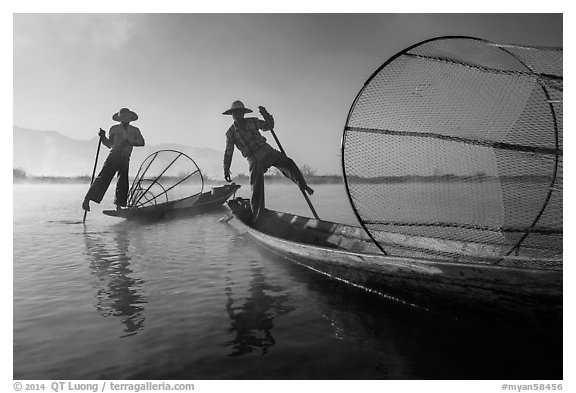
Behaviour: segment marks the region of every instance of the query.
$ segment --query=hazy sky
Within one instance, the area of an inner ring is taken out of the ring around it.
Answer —
[[[224,150],[224,134],[232,119],[221,114],[234,100],[239,99],[256,112],[258,105],[266,106],[276,119],[276,132],[286,151],[297,163],[311,165],[321,173],[340,174],[339,152],[341,135],[352,101],[368,77],[388,58],[410,45],[429,38],[444,35],[469,35],[497,42],[531,45],[562,46],[562,15],[558,14],[449,14],[113,14],[14,14],[14,124],[22,127],[57,131],[76,139],[92,139],[100,127],[109,128],[113,123],[111,115],[124,105],[137,112],[141,118],[134,124],[140,128],[149,144],[176,143]],[[271,145],[276,146],[269,133],[264,133]],[[244,159],[237,153],[234,159]]]

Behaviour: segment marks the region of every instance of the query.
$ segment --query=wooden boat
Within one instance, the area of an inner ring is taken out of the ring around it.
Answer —
[[[204,193],[204,178],[200,169],[193,159],[180,151],[172,150],[160,150],[152,153],[141,164],[129,190],[127,200],[127,208],[119,210],[106,210],[102,212],[109,216],[130,219],[138,219],[155,220],[168,217],[199,214],[222,206],[241,186],[234,183],[214,188]],[[186,198],[181,195],[188,195]]]
[[[406,250],[406,256],[392,256],[384,255],[362,228],[348,225],[319,220],[276,211],[266,210],[256,225],[251,225],[251,215],[248,201],[239,198],[228,201],[230,223],[273,252],[308,268],[349,284],[416,307],[444,311],[454,316],[464,316],[483,317],[488,315],[505,319],[524,320],[528,319],[533,323],[561,323],[562,311],[562,260],[536,260],[525,257],[504,257],[496,255],[496,250],[490,250],[483,244],[472,244],[388,233],[381,234],[390,247]],[[431,250],[438,257],[429,258]]]
[[[118,210],[104,210],[103,213],[110,216],[128,219],[140,219],[153,220],[184,215],[193,215],[203,213],[217,208],[221,208],[226,201],[240,188],[240,185],[233,183],[231,184],[212,188],[210,191],[180,199],[157,204],[139,207],[135,207]]]

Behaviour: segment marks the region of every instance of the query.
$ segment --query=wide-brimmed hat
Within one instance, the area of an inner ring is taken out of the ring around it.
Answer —
[[[230,108],[224,112],[222,113],[225,115],[230,115],[235,111],[242,111],[245,113],[249,113],[253,112],[253,111],[245,107],[242,101],[237,100],[233,102]]]
[[[113,118],[114,121],[123,122],[121,123],[135,121],[138,119],[138,115],[134,112],[130,110],[127,108],[121,108],[118,112],[114,114],[112,118]]]

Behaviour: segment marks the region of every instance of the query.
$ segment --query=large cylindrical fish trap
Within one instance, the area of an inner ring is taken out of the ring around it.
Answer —
[[[563,86],[562,49],[499,44],[468,37],[442,37],[419,43],[397,54],[383,64],[368,80],[358,94],[349,112],[342,141],[342,164],[347,191],[353,208],[361,224],[384,253],[389,255],[460,259],[466,257],[497,263],[515,259],[538,260],[547,263],[562,259],[562,123],[562,90]]]

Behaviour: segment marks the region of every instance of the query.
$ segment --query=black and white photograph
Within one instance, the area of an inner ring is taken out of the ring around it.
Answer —
[[[204,390],[200,381],[495,381],[489,391],[521,391],[533,386],[544,391],[564,389],[564,293],[563,254],[563,13],[442,13],[303,13],[235,9],[228,13],[118,11],[109,13],[13,12],[12,375],[14,390],[43,390],[17,381],[76,381],[70,385],[46,385],[44,391],[77,391],[91,389],[89,382],[107,381],[106,390],[129,389],[117,381],[147,382],[140,390]]]

